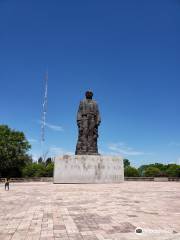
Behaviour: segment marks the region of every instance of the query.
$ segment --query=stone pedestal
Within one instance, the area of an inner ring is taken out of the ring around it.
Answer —
[[[66,155],[55,158],[54,175],[54,183],[118,183],[124,181],[124,173],[123,160],[121,157],[111,156],[88,155],[77,155],[73,156]]]

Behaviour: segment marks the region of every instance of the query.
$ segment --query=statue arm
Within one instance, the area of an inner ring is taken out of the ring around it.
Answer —
[[[98,126],[101,122],[101,118],[99,110],[98,103],[96,107],[97,111],[96,109],[97,115],[97,124]]]
[[[77,114],[77,123],[79,126],[79,124],[82,119],[82,115],[83,105],[82,100],[79,105],[78,111]]]

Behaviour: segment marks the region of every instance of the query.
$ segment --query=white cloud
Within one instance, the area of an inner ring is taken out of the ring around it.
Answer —
[[[172,142],[174,141],[171,142],[167,145],[172,146],[180,147],[180,142]]]
[[[49,123],[46,122],[45,125],[46,127],[54,131],[64,131],[63,127],[59,125],[56,125]],[[42,121],[38,121],[39,124],[42,124]]]
[[[146,154],[142,151],[138,151],[133,148],[126,145],[125,143],[120,142],[118,143],[112,143],[108,145],[108,149],[111,151],[111,155],[119,155],[119,154],[127,156],[137,156]]]
[[[57,147],[53,146],[55,147],[50,147],[50,149],[49,150],[52,155],[62,155],[63,153],[63,149],[59,147]]]
[[[68,151],[60,147],[54,146],[53,146],[49,148],[49,155],[53,156],[64,155],[74,155],[74,152]]]
[[[64,129],[63,130],[62,126],[51,124],[49,123],[44,124],[50,129],[56,131],[63,131]]]
[[[29,138],[28,141],[31,143],[38,143],[38,140],[33,138]]]

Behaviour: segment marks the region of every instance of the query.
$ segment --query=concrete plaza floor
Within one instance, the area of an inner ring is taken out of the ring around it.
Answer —
[[[30,240],[49,240],[53,239],[60,240],[108,240],[112,239],[123,240],[180,240],[180,182],[126,182],[119,184],[57,184],[49,183],[34,182],[30,183],[10,183],[10,191],[4,191],[4,185],[0,183],[0,240],[19,240],[23,239]],[[141,234],[135,234],[136,227],[143,229]]]

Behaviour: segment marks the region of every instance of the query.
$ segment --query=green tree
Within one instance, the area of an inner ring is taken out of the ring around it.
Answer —
[[[46,166],[46,176],[49,177],[53,177],[54,165],[54,163],[52,162],[50,163]]]
[[[160,176],[161,172],[159,169],[159,168],[152,166],[150,166],[146,168],[144,174],[145,177],[156,177]]]
[[[43,158],[41,157],[39,157],[38,162],[39,164],[43,162]]]
[[[31,157],[28,156],[27,152],[30,148],[31,146],[26,139],[24,133],[19,131],[14,130],[10,128],[6,125],[0,125],[0,175],[3,177],[18,177],[21,175],[21,171],[24,166],[28,163],[32,161]]]
[[[144,175],[145,171],[148,167],[148,165],[141,165],[138,169],[139,174],[142,178]]]
[[[143,165],[138,168],[138,173],[139,171],[140,176],[145,176],[145,171],[146,173],[147,168],[151,167],[155,168],[154,167],[160,170],[159,173],[158,177],[159,176],[163,176],[162,177],[167,175],[166,173],[167,167],[168,166],[160,163],[153,163],[155,164]]]
[[[47,158],[45,163],[46,165],[46,166],[51,163],[52,163],[52,160],[50,156],[49,158]]]
[[[180,177],[180,166],[175,164],[169,164],[167,169],[166,172],[168,177]]]
[[[130,161],[127,159],[123,159],[124,167],[125,168],[129,166],[130,166]]]
[[[137,169],[133,167],[129,166],[128,166],[124,169],[124,173],[125,177],[139,177],[139,174]]]
[[[162,172],[165,172],[167,168],[167,165],[160,163],[154,163],[156,164],[151,164],[151,166],[153,166],[157,168]]]
[[[44,164],[40,163],[34,163],[30,164],[26,166],[25,167],[23,170],[23,176],[26,177],[42,177],[46,175],[46,169]]]

